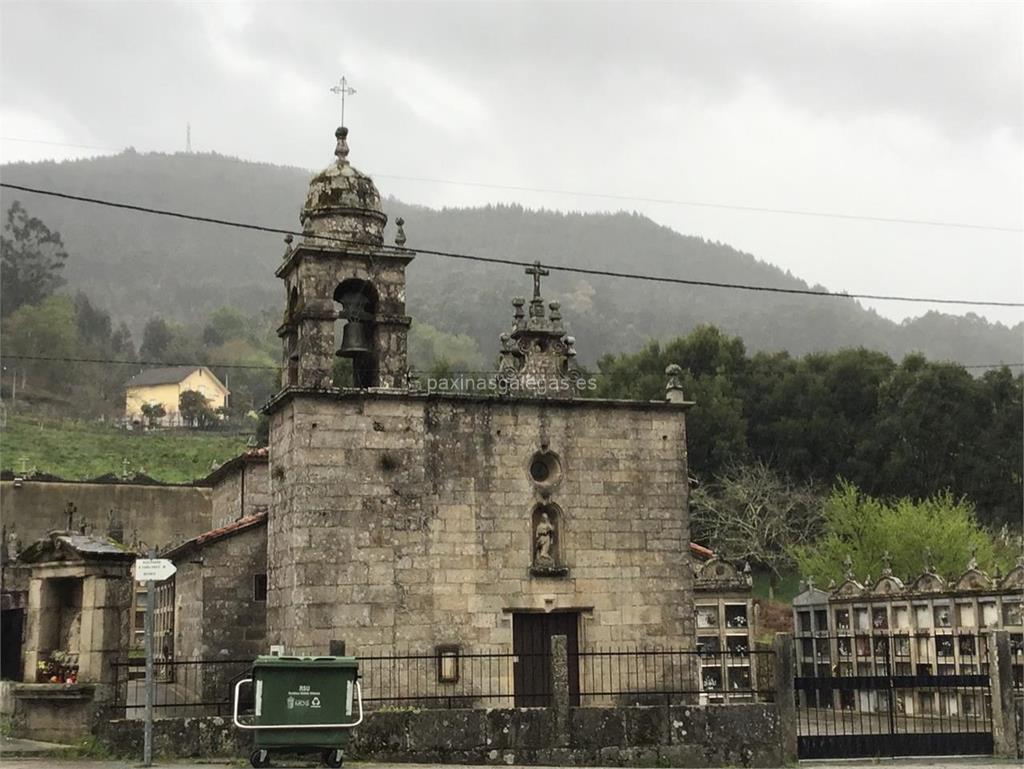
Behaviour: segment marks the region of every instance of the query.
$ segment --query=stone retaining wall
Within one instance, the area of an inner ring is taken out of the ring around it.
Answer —
[[[551,709],[439,710],[372,712],[354,732],[345,756],[351,760],[461,764],[674,767],[708,767],[729,766],[774,767],[784,765],[781,722],[776,708],[773,704],[687,707],[571,708],[567,730],[558,729]],[[235,729],[228,718],[157,719],[154,730],[154,754],[177,757],[203,757],[248,756],[251,738]],[[136,757],[142,749],[142,721],[118,720],[100,723],[98,737],[116,755]]]

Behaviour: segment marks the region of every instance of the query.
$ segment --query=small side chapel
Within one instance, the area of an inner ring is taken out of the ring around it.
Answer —
[[[512,298],[512,327],[500,340],[496,390],[472,393],[427,391],[410,376],[407,361],[406,268],[414,258],[399,219],[396,246],[384,245],[385,216],[374,181],[350,165],[347,128],[336,130],[336,161],[312,180],[301,216],[303,237],[289,246],[276,274],[284,283],[286,314],[279,330],[283,351],[281,389],[269,403],[271,504],[268,520],[267,643],[283,645],[288,653],[324,654],[343,645],[349,654],[488,649],[521,654],[549,649],[551,634],[567,635],[570,651],[603,642],[693,648],[694,639],[693,573],[689,565],[688,485],[685,417],[688,407],[678,383],[678,367],[670,367],[666,400],[643,402],[581,398],[574,339],[567,335],[559,304],[541,297],[542,266],[534,265],[532,299]],[[335,388],[331,373],[338,356],[352,360],[353,387]],[[529,677],[517,671],[517,698]]]

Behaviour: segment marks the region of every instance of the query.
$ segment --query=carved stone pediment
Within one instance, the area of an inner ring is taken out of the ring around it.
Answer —
[[[884,576],[874,585],[873,592],[880,595],[890,595],[902,592],[905,588],[904,584],[899,578],[892,576]]]
[[[984,572],[976,568],[972,568],[967,570],[958,580],[956,584],[956,589],[961,591],[980,590],[989,590],[994,586],[991,578]]]
[[[723,590],[728,589],[747,589],[752,583],[749,573],[742,571],[734,565],[715,556],[695,568],[695,584],[698,588]]]
[[[844,597],[861,595],[864,591],[864,586],[853,578],[846,578],[832,594],[837,597]]]
[[[1020,559],[1016,567],[1009,572],[1003,580],[1000,586],[1003,589],[1017,590],[1019,591],[1024,590],[1024,563],[1024,559]]]
[[[930,572],[925,572],[918,577],[913,583],[911,587],[913,592],[938,592],[944,590],[946,586],[945,580],[937,574]]]

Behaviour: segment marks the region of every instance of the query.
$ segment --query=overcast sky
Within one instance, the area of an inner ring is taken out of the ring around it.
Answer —
[[[3,160],[86,157],[102,150],[16,142],[11,138],[142,150],[181,151],[190,121],[194,148],[314,169],[330,162],[340,105],[328,89],[345,73],[357,91],[346,108],[353,164],[374,176],[382,193],[432,206],[514,201],[528,206],[580,210],[637,210],[681,232],[723,241],[832,290],[1014,301],[1024,299],[1024,152],[1024,3],[575,3],[51,2],[2,0],[0,111]],[[978,224],[1018,230],[1013,232],[794,216],[601,197],[596,194]],[[879,302],[870,304],[895,319],[922,314],[929,306]],[[585,196],[446,183],[437,180],[589,193]],[[976,309],[989,318],[1016,323],[1022,311]]]

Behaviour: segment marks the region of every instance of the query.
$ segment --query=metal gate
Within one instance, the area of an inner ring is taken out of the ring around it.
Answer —
[[[981,647],[986,638],[970,635],[871,635],[831,636],[797,640],[796,695],[798,722],[798,751],[800,759],[991,754],[993,747],[990,686],[986,655]]]

